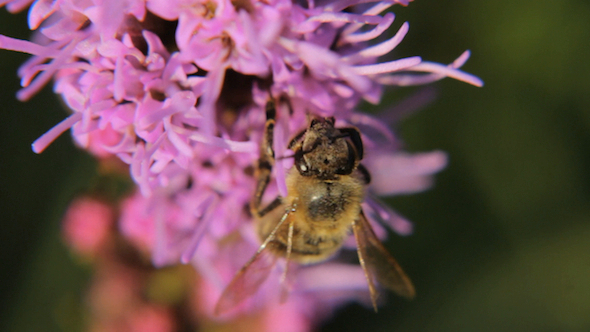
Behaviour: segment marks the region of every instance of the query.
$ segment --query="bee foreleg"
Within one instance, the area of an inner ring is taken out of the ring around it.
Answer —
[[[262,142],[260,148],[260,155],[256,167],[256,174],[257,182],[254,197],[250,205],[252,213],[260,215],[260,207],[263,195],[270,181],[272,169],[274,165],[274,157],[273,142],[276,111],[275,108],[274,101],[269,101],[266,106],[266,115],[267,119],[265,125]]]
[[[292,220],[289,224],[288,234],[287,238],[286,259],[286,266],[283,272],[283,274],[281,278],[281,283],[285,282],[287,274],[290,257],[292,251],[293,241],[294,224]]]
[[[282,288],[281,295],[281,302],[285,302],[287,298],[289,291],[288,286],[286,282],[288,273],[288,271],[293,244],[294,223],[292,219],[289,224],[288,234],[287,239],[287,245],[285,259],[285,267],[282,274],[280,279],[280,283]]]

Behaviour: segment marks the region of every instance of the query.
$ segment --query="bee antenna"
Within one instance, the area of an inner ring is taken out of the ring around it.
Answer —
[[[279,157],[275,159],[282,160],[292,158],[294,157],[294,154],[290,154],[292,155],[284,155],[280,157]]]
[[[309,150],[303,151],[301,153],[302,155],[313,152],[317,146],[318,147],[321,144],[321,140],[320,139],[316,139],[314,142],[314,143]]]

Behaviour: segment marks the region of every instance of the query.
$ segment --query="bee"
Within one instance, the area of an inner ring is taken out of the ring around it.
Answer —
[[[255,293],[266,279],[279,258],[285,258],[288,262],[292,260],[301,264],[310,264],[324,261],[331,257],[341,248],[351,229],[356,239],[358,259],[366,277],[373,308],[377,311],[378,284],[406,298],[414,298],[415,290],[410,280],[396,261],[383,246],[375,234],[361,207],[370,178],[369,172],[360,162],[363,157],[363,145],[359,131],[353,127],[336,128],[334,117],[312,117],[307,128],[294,137],[287,147],[293,151],[294,164],[285,177],[288,193],[286,197],[279,196],[266,206],[262,207],[262,198],[270,181],[275,159],[273,147],[273,136],[276,112],[273,100],[266,105],[266,120],[256,171],[257,185],[250,206],[262,244],[252,258],[239,270],[222,294],[215,308],[216,315],[228,311]],[[286,267],[281,280],[285,279]]]

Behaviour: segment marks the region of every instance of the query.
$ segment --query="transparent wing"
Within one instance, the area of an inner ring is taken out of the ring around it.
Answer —
[[[357,245],[357,250],[361,266],[363,269],[368,282],[370,294],[375,311],[377,311],[377,305],[378,291],[375,286],[375,281],[382,286],[393,291],[399,295],[410,299],[414,297],[415,293],[415,289],[409,278],[404,272],[397,262],[389,253],[380,242],[366,218],[362,210],[357,221],[353,221],[353,229]]]
[[[216,315],[222,314],[234,308],[247,299],[254,295],[259,289],[271,272],[277,261],[278,257],[267,250],[263,250],[257,252],[238,272],[227,287],[226,287],[216,305],[214,313]]]
[[[256,293],[267,278],[278,261],[278,256],[267,250],[267,246],[275,237],[278,230],[287,219],[291,210],[288,210],[281,219],[253,256],[237,273],[221,295],[215,307],[214,314],[219,315],[233,309],[245,300]]]

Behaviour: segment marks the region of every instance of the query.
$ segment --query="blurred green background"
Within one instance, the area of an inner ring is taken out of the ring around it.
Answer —
[[[449,167],[437,177],[435,189],[421,194],[389,199],[395,209],[415,223],[415,235],[404,238],[393,235],[387,244],[412,278],[419,294],[411,303],[392,296],[378,314],[353,304],[317,330],[334,331],[590,331],[590,41],[590,2],[583,0],[541,1],[417,1],[406,8],[396,8],[396,27],[408,19],[411,30],[397,50],[399,56],[420,55],[427,60],[448,63],[467,48],[473,53],[464,69],[484,79],[486,86],[480,89],[448,79],[436,84],[439,100],[405,120],[398,129],[409,151],[445,150],[450,155]],[[49,87],[26,104],[16,101],[14,97],[19,85],[15,70],[28,56],[0,50],[1,98],[0,225],[0,331],[69,331],[79,329],[81,321],[79,304],[88,276],[60,242],[59,221],[69,201],[91,182],[96,167],[90,157],[76,149],[66,133],[39,156],[32,153],[30,144],[65,116]],[[10,15],[0,8],[0,34],[27,39],[26,14]],[[391,104],[406,94],[400,90],[389,93],[383,105]]]

